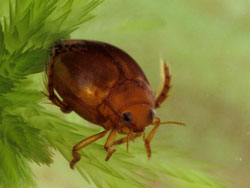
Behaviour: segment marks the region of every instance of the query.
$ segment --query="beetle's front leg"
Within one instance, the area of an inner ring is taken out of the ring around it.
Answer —
[[[72,169],[74,169],[75,162],[76,164],[81,158],[78,152],[79,150],[93,142],[103,137],[108,131],[106,130],[104,131],[103,131],[99,133],[84,139],[74,146],[72,150],[73,159],[72,160],[70,163],[71,170]]]
[[[110,133],[108,137],[104,146],[104,148],[108,153],[106,158],[105,161],[108,161],[112,155],[116,150],[116,149],[111,147],[113,146],[115,140],[116,134],[116,129],[113,129]]]
[[[146,150],[147,152],[148,159],[150,159],[151,155],[151,152],[150,143],[153,138],[153,137],[157,131],[160,125],[160,119],[158,118],[156,118],[156,122],[153,124],[155,125],[153,129],[151,131],[147,137],[147,139],[144,133],[143,137],[144,141]]]
[[[156,117],[155,119],[157,120],[151,124],[155,126],[154,127],[146,138],[145,134],[144,132],[143,137],[145,145],[145,146],[147,153],[149,160],[151,156],[151,154],[150,142],[151,142],[153,138],[153,137],[157,131],[160,125],[163,124],[174,124],[178,125],[185,126],[185,123],[173,121],[161,122],[160,123],[160,118]]]

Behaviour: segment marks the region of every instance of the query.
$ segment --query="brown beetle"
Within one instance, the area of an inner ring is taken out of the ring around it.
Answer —
[[[46,70],[48,78],[47,88],[48,92],[48,98],[64,112],[67,113],[74,111],[79,115],[90,122],[102,126],[105,130],[97,134],[84,139],[74,146],[72,151],[73,159],[69,165],[73,169],[76,162],[80,160],[79,150],[91,143],[101,138],[108,132],[110,132],[104,147],[108,153],[106,159],[107,162],[116,150],[113,146],[127,142],[127,150],[128,148],[128,142],[139,136],[143,135],[145,145],[149,159],[151,155],[150,143],[160,124],[167,124],[171,123],[183,125],[183,123],[175,122],[160,122],[159,118],[154,117],[154,109],[159,107],[166,97],[170,87],[170,77],[168,67],[164,63],[165,79],[164,86],[161,93],[155,100],[152,94],[152,91],[148,81],[140,67],[137,64],[128,54],[114,46],[102,42],[82,40],[62,40],[54,45],[51,58]],[[155,125],[147,137],[144,132],[146,125]],[[116,133],[125,134],[128,136],[115,141]],[[61,99],[55,94],[55,90],[61,98]]]

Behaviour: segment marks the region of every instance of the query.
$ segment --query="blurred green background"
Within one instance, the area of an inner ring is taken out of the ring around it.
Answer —
[[[172,76],[172,87],[168,99],[156,113],[163,120],[183,121],[188,125],[184,128],[170,125],[158,132],[156,136],[169,135],[168,144],[191,152],[190,156],[195,159],[212,162],[220,166],[214,173],[225,178],[232,183],[233,188],[248,188],[250,184],[249,176],[250,172],[250,99],[249,95],[250,91],[250,0],[244,0],[182,0],[178,1],[166,0],[126,0],[122,1],[106,0],[93,12],[97,16],[72,34],[70,38],[81,39],[88,39],[104,41],[115,45],[126,51],[135,59],[145,72],[155,92],[160,85],[160,60],[165,59],[170,67]],[[87,184],[77,171],[71,171],[67,162],[60,155],[56,153],[55,162],[51,167],[40,167],[33,165],[40,188],[66,188],[95,187]],[[157,183],[154,187],[160,187]]]

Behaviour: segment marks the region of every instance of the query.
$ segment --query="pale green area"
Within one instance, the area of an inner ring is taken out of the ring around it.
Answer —
[[[250,55],[250,2],[246,0],[208,0],[200,1],[184,0],[180,1],[158,0],[129,0],[123,1],[107,0],[94,11],[96,17],[74,32],[70,38],[99,40],[114,44],[128,52],[142,67],[149,79],[153,89],[157,90],[160,83],[160,59],[165,59],[171,68],[172,80],[172,88],[168,99],[157,112],[158,116],[163,120],[173,120],[186,122],[188,127],[171,126],[161,127],[152,144],[153,155],[151,160],[147,161],[146,156],[141,139],[132,144],[129,154],[125,152],[125,146],[119,147],[117,152],[108,163],[104,162],[105,152],[102,147],[104,140],[90,146],[85,149],[84,157],[79,164],[79,169],[84,170],[88,173],[87,177],[92,176],[90,186],[77,171],[71,171],[67,161],[58,154],[52,159],[56,162],[47,167],[40,167],[33,165],[39,188],[51,187],[66,188],[95,187],[93,181],[100,187],[141,187],[146,186],[141,182],[150,181],[149,176],[155,183],[148,183],[152,187],[195,188],[216,187],[223,187],[210,179],[212,175],[218,178],[224,177],[226,182],[232,182],[232,186],[226,187],[244,188],[249,186],[250,182],[248,175],[250,171],[249,151],[250,131],[250,122],[249,118],[250,106],[249,94],[250,90],[249,81]],[[70,151],[73,144],[79,140],[98,131],[84,127],[99,128],[89,124],[74,114],[70,115],[64,115],[55,107],[45,103],[49,102],[44,100],[40,103],[46,110],[37,107],[36,102],[41,100],[41,94],[42,74],[37,74],[18,85],[16,91],[8,91],[13,85],[4,88],[0,87],[0,91],[9,93],[0,98],[2,112],[23,118],[20,124],[20,118],[4,118],[0,133],[6,133],[12,148],[1,146],[0,160],[11,164],[0,163],[0,172],[7,166],[17,166],[12,163],[16,158],[2,158],[9,155],[5,151],[17,152],[21,156],[20,161],[25,161],[26,157],[38,163],[49,163],[48,157],[41,146],[51,145],[59,150],[67,160],[71,159]],[[28,35],[24,31],[29,31],[30,27],[22,28],[23,24],[19,25],[26,39],[32,39],[38,49],[37,54],[27,50],[26,56],[30,52],[30,56],[19,59],[22,65],[33,65],[34,69],[26,71],[25,67],[14,68],[16,62],[5,54],[6,62],[14,62],[1,67],[0,76],[5,76],[9,70],[13,77],[41,71],[41,61],[45,58],[44,49],[52,40],[70,33],[68,27],[78,23],[80,11],[76,0],[74,4],[74,11],[66,25],[62,25],[61,30],[56,32],[52,21],[54,17],[49,17],[42,31],[51,31],[34,39],[32,35]],[[26,40],[11,40],[20,37],[14,32],[9,32],[9,41],[5,39],[5,47],[10,51],[14,51]],[[26,178],[22,170],[28,174],[24,165],[18,169],[24,181],[31,182],[30,177]],[[7,175],[14,180],[18,181],[18,172],[14,177],[9,176],[17,170],[10,168]],[[210,171],[210,175],[199,169],[205,167],[217,166]],[[134,169],[144,172],[148,176],[143,178],[134,173]],[[31,64],[33,59],[41,54],[38,65]],[[15,143],[26,143],[27,139],[23,135],[30,139],[27,145],[22,144],[16,149]],[[8,15],[3,2],[0,12]],[[47,33],[49,37],[46,43],[42,43]],[[185,155],[185,151],[189,151],[191,160]],[[11,132],[12,125],[18,128]],[[60,119],[51,115],[58,115]],[[205,164],[199,160],[206,160]],[[0,45],[0,58],[2,53]],[[182,152],[176,151],[176,147]],[[61,15],[57,12],[55,16]],[[33,83],[28,82],[33,79]]]
[[[136,1],[128,0],[123,2],[107,0],[94,11],[97,17],[73,33],[72,38],[100,40],[114,44],[125,50],[135,58],[147,75],[154,89],[157,90],[159,83],[159,60],[163,57],[171,68],[172,80],[172,88],[169,97],[157,114],[164,120],[176,120],[186,122],[188,126],[184,128],[176,126],[161,127],[156,137],[172,137],[166,140],[159,140],[183,149],[191,149],[192,158],[210,160],[222,166],[216,173],[225,177],[230,180],[235,188],[247,188],[250,184],[249,174],[250,170],[250,121],[249,117],[250,111],[250,77],[249,73],[250,67],[250,1],[246,0],[206,0],[202,1],[194,0],[171,1],[167,0],[155,1],[144,0]]]

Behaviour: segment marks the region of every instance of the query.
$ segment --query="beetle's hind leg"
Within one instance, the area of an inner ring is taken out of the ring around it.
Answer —
[[[70,113],[72,110],[72,108],[67,104],[63,101],[61,101],[55,93],[54,90],[53,76],[54,68],[54,64],[55,50],[53,47],[51,58],[46,71],[48,79],[48,82],[46,87],[49,94],[47,96],[51,101],[51,102],[59,107],[60,107],[61,111],[65,113]]]
[[[155,101],[155,108],[158,108],[160,105],[167,97],[168,92],[170,88],[170,82],[171,78],[170,74],[169,69],[165,62],[164,63],[164,74],[165,76],[164,85],[162,90]]]

